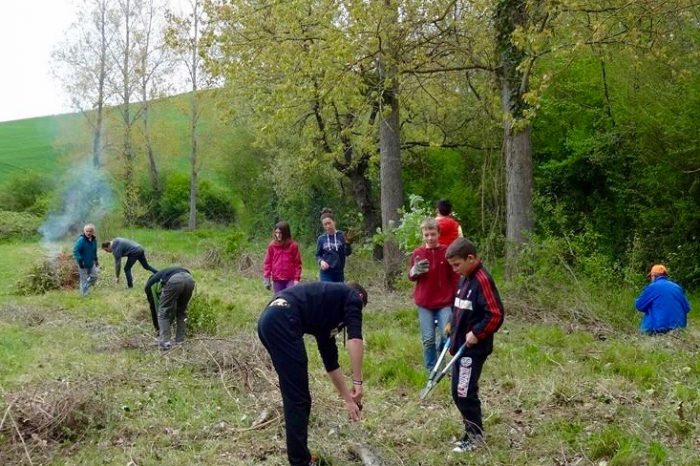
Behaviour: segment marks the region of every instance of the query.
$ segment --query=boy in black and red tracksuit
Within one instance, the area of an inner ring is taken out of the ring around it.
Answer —
[[[325,368],[334,386],[344,400],[350,419],[357,422],[360,418],[360,405],[363,393],[362,376],[363,343],[362,336],[362,310],[367,302],[367,293],[360,285],[353,283],[312,282],[297,285],[279,292],[262,313],[258,321],[258,333],[261,341],[269,353],[278,376],[283,403],[288,460],[291,466],[317,465],[316,459],[312,458],[307,446],[308,426],[311,404],[311,396],[309,391],[308,362],[303,336],[309,334],[314,336]],[[348,389],[338,362],[338,353],[335,337],[342,328],[347,330],[347,344],[352,372],[352,390]]]
[[[493,279],[483,266],[477,254],[475,245],[465,238],[458,238],[447,248],[446,257],[455,272],[462,276],[454,302],[451,326],[451,342],[450,353],[454,355],[466,342],[466,349],[452,367],[452,393],[453,399],[463,418],[465,434],[452,451],[461,452],[473,450],[483,438],[483,431],[481,405],[478,394],[479,388],[478,384],[484,362],[493,350],[493,335],[501,326],[504,316],[504,309]]]

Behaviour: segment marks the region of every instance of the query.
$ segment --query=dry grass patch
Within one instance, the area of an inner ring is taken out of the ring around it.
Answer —
[[[74,382],[64,380],[34,387],[27,387],[17,391],[4,394],[5,407],[0,424],[0,443],[5,444],[0,451],[0,464],[17,464],[24,461],[30,464],[38,459],[50,457],[52,451],[65,443],[77,444],[93,429],[101,429],[108,410],[100,394],[105,381]]]

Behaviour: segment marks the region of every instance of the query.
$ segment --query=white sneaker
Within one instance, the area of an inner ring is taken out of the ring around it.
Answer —
[[[476,449],[476,445],[472,442],[468,440],[461,440],[457,442],[456,443],[457,447],[456,445],[452,450],[452,452],[457,453],[463,453],[467,452],[472,451]]]

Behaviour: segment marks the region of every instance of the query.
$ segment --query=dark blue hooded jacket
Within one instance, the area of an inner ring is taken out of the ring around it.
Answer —
[[[81,263],[87,269],[91,269],[93,265],[98,265],[97,252],[97,240],[94,235],[90,241],[84,234],[81,234],[76,241],[73,251],[73,255],[80,267]]]

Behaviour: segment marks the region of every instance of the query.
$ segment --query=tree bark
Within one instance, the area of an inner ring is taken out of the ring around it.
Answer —
[[[399,102],[395,84],[391,84],[384,92],[384,105],[380,118],[379,136],[380,142],[380,171],[382,228],[384,232],[389,232],[399,224],[399,210],[403,203],[403,189],[401,175],[400,140]],[[392,288],[395,280],[402,270],[402,263],[401,254],[397,243],[389,236],[384,243],[383,251],[386,282],[387,287]]]
[[[131,22],[133,14],[130,0],[124,0],[124,4],[122,11],[124,18],[124,40],[122,54],[121,79],[122,79],[122,110],[121,115],[124,126],[123,133],[123,144],[122,153],[124,160],[124,197],[123,201],[124,217],[126,225],[132,225],[136,219],[136,210],[137,200],[136,198],[134,156],[131,138],[133,133],[131,131],[133,122],[130,109],[132,89],[131,82],[131,36],[132,32],[131,27]]]
[[[158,67],[159,63],[155,63],[151,64],[151,55],[154,53],[152,49],[152,32],[155,10],[153,3],[149,2],[148,6],[146,26],[145,31],[140,58],[141,58],[141,71],[140,69],[143,128],[146,154],[148,162],[149,177],[153,191],[158,198],[160,191],[160,179],[156,161],[151,137],[150,116],[149,86],[154,78],[155,69]]]
[[[103,118],[105,94],[106,70],[108,40],[107,39],[107,4],[106,0],[102,0],[99,4],[100,14],[99,24],[100,36],[100,55],[98,63],[98,73],[97,82],[98,90],[95,106],[96,117],[93,132],[93,141],[92,154],[93,166],[97,168],[101,167],[102,144]]]
[[[512,35],[518,26],[527,29],[528,19],[527,5],[525,0],[498,0],[495,12],[496,41],[500,59],[500,65],[497,72],[501,89],[501,101],[504,118],[504,133],[503,148],[506,165],[506,276],[510,278],[518,271],[518,258],[520,249],[527,240],[534,223],[532,195],[533,173],[531,130],[529,123],[524,117],[526,106],[523,96],[529,89],[528,70],[522,71],[521,65],[526,57],[524,51],[516,46],[512,40]]]
[[[190,132],[191,147],[190,158],[191,169],[190,190],[189,211],[188,228],[192,230],[196,228],[197,222],[198,178],[198,145],[197,134],[199,114],[199,103],[197,94],[198,90],[198,81],[199,57],[198,53],[200,10],[199,0],[194,0],[192,3],[193,13],[192,17],[193,33],[191,44],[190,70],[189,70],[192,84],[191,93],[191,109]]]
[[[398,21],[398,6],[392,3],[392,0],[384,0],[384,4],[387,11],[388,21],[382,38],[383,42],[378,64],[379,75],[383,91],[379,125],[381,205],[382,228],[385,233],[391,232],[399,224],[399,210],[403,204],[403,188],[401,174],[399,99],[399,90],[397,66],[395,29]],[[386,286],[391,289],[402,270],[402,259],[398,245],[389,234],[385,240],[383,249]]]

